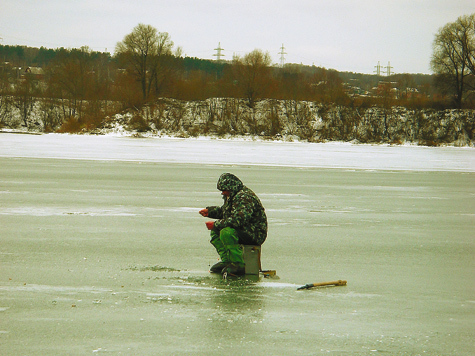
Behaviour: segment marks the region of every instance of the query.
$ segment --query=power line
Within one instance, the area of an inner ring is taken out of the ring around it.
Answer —
[[[377,76],[380,76],[381,74],[381,68],[382,68],[380,64],[380,61],[378,61],[378,64],[374,67],[377,69],[373,72],[377,74]]]
[[[394,68],[390,65],[390,61],[388,61],[388,65],[384,67],[382,66],[381,65],[379,60],[378,63],[374,68],[376,68],[377,69],[373,72],[377,74],[377,76],[381,76],[382,74],[382,70],[384,70],[387,72],[385,73],[388,77],[395,73],[390,69]]]
[[[393,67],[391,66],[389,60],[388,62],[388,66],[385,67],[385,68],[387,71],[387,76],[390,76],[391,74],[391,70]]]
[[[285,56],[284,55],[288,53],[285,52],[285,48],[283,43],[281,49],[281,51],[277,54],[280,54],[280,66],[283,67],[284,67],[285,60]]]
[[[217,61],[219,62],[221,61],[221,57],[226,56],[220,52],[224,50],[225,49],[221,48],[220,41],[218,44],[218,47],[213,50],[217,51],[217,53],[212,55],[217,57]]]

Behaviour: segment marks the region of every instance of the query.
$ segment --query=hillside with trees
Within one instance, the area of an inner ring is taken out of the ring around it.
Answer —
[[[473,24],[475,15],[460,17],[455,24],[449,24],[436,35],[432,65],[435,74],[398,74],[382,76],[337,71],[321,67],[287,64],[282,67],[272,64],[269,54],[258,49],[229,61],[214,61],[181,56],[181,48],[176,48],[168,33],[158,31],[150,25],[139,24],[117,44],[114,55],[93,51],[87,47],[76,49],[53,49],[18,46],[0,46],[0,127],[45,132],[99,132],[110,129],[119,122],[129,131],[191,135],[254,135],[275,139],[288,135],[310,141],[345,140],[349,141],[436,144],[458,142],[463,145],[472,145],[475,131],[474,116],[475,102],[474,41]],[[457,54],[446,50],[451,38]]]

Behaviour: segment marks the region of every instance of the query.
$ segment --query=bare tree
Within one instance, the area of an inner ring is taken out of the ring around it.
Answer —
[[[36,86],[36,82],[32,78],[32,76],[25,73],[25,78],[20,80],[15,87],[13,94],[13,104],[19,111],[23,126],[28,129],[30,128],[30,118],[36,101],[35,96],[37,90]]]
[[[314,94],[314,98],[318,101],[329,103],[344,103],[347,97],[344,92],[343,88],[342,81],[337,71],[333,70],[328,70],[324,68],[320,68],[313,74],[313,78],[311,78],[310,86],[313,90]]]
[[[464,42],[467,65],[472,75],[475,75],[475,13],[468,16],[462,16],[460,19],[461,27],[466,28],[465,34],[466,34],[463,38]]]
[[[140,82],[144,101],[148,101],[152,88],[158,89],[160,85],[159,81],[161,73],[160,68],[161,60],[165,56],[172,56],[171,48],[174,46],[167,32],[159,33],[155,28],[150,25],[138,24],[131,33],[125,36],[122,42],[117,43],[115,51],[117,56],[125,61]]]
[[[10,77],[5,68],[0,68],[0,128],[8,123],[12,115],[11,104],[11,98]]]
[[[431,68],[437,75],[437,83],[439,87],[454,95],[455,103],[457,107],[461,107],[464,95],[467,90],[467,76],[475,74],[475,14],[459,17],[455,22],[447,24],[439,30],[435,37],[433,45],[433,53],[431,63]]]
[[[234,68],[236,72],[235,75],[244,95],[248,101],[249,106],[253,108],[257,100],[265,95],[269,87],[271,79],[271,74],[270,70],[271,58],[269,53],[257,50],[257,49],[247,54],[242,58],[236,57],[233,61]]]
[[[84,103],[89,91],[92,86],[91,75],[93,71],[92,62],[90,57],[91,51],[89,47],[81,47],[80,49],[64,50],[59,53],[47,69],[49,84],[49,90],[61,100],[64,118],[67,119],[81,115]]]

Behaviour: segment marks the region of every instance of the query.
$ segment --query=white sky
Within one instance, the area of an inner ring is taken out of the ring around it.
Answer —
[[[389,61],[394,73],[430,73],[430,61],[434,36],[439,28],[463,15],[475,13],[475,1],[471,0],[0,0],[0,44],[55,48],[61,47],[70,48],[88,46],[94,50],[113,52],[116,44],[139,23],[152,25],[160,32],[168,32],[175,45],[182,47],[184,54],[200,58],[214,59],[215,49],[220,41],[226,59],[232,59],[233,54],[243,55],[257,48],[269,52],[275,64],[280,62],[280,46],[285,45],[285,63],[300,63],[362,73],[373,73],[378,62],[387,67]]]

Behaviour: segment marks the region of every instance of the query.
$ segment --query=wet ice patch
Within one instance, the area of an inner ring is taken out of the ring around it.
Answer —
[[[352,291],[349,292],[345,293],[330,294],[326,295],[331,298],[349,298],[354,299],[352,298],[359,299],[368,299],[379,298],[383,296],[379,294],[365,293],[360,293]]]
[[[273,212],[290,213],[301,214],[299,213],[307,212],[307,210],[305,207],[301,206],[285,206],[287,207],[279,208],[267,208],[266,211],[269,212]]]
[[[192,207],[180,207],[176,208],[168,209],[169,211],[180,212],[196,212],[201,209],[200,208]]]
[[[346,213],[363,213],[372,212],[373,210],[365,208],[349,207],[326,206],[320,206],[322,207],[314,208],[308,211],[311,213],[335,213],[339,214]]]
[[[182,285],[171,285],[166,287],[171,288],[180,289],[195,290],[213,290],[217,289],[215,287],[207,286],[202,286],[191,284],[186,284]]]
[[[19,207],[15,208],[0,208],[0,215],[12,215],[35,216],[39,217],[46,216],[82,216],[80,215],[89,216],[135,216],[140,215],[133,212],[122,209],[124,208],[112,209],[107,209],[93,208],[93,207],[83,210],[79,210],[60,207]]]
[[[304,194],[288,193],[261,193],[260,195],[261,197],[280,198],[296,198],[307,197],[309,196]]]
[[[259,287],[260,286],[268,288],[295,288],[300,287],[300,285],[289,283],[270,282],[265,282],[267,281],[259,283]]]
[[[135,271],[139,271],[144,272],[144,271],[163,272],[180,272],[180,270],[175,268],[157,265],[153,266],[149,266],[141,267],[133,266],[135,267],[130,267],[129,270]]]
[[[171,295],[169,294],[148,293],[147,293],[146,296],[147,302],[158,303],[173,303],[173,299]]]
[[[108,350],[106,349],[100,348],[96,348],[98,349],[95,349],[91,352],[96,353],[108,352]]]
[[[311,226],[320,227],[337,227],[341,225],[333,224],[325,224],[319,223],[310,224],[313,225]]]
[[[60,293],[70,294],[81,293],[97,293],[112,292],[112,290],[103,288],[99,288],[92,286],[75,287],[61,286],[44,285],[30,284],[18,286],[0,286],[0,290],[11,292],[13,291],[32,292],[47,293],[51,292]]]

